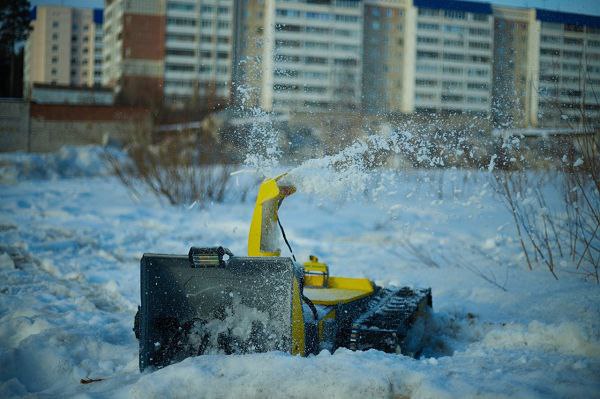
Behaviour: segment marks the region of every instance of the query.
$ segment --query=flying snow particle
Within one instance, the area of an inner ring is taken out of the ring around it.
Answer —
[[[495,164],[495,160],[497,159],[497,155],[495,153],[491,158],[488,167],[488,171],[491,172],[494,170]]]

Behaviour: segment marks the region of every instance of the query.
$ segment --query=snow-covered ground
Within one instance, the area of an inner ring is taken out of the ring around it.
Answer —
[[[23,169],[31,163],[27,155],[0,158],[0,319],[0,398],[34,395],[41,397],[229,397],[338,397],[453,398],[476,397],[600,397],[600,287],[570,272],[570,264],[558,271],[558,282],[542,267],[529,272],[519,250],[510,216],[489,186],[488,172],[451,170],[432,172],[419,171],[370,174],[366,192],[354,190],[351,196],[333,196],[329,188],[306,184],[310,171],[303,174],[305,192],[296,194],[285,201],[280,215],[299,261],[314,253],[330,264],[332,275],[367,276],[379,284],[432,287],[435,312],[427,348],[421,360],[373,351],[363,352],[339,351],[303,358],[275,352],[240,356],[207,356],[192,358],[152,373],[140,374],[137,368],[138,346],[131,329],[139,298],[139,259],[143,252],[187,253],[190,246],[227,245],[235,254],[244,254],[253,201],[174,208],[152,196],[135,198],[113,177],[103,176],[93,152],[66,154],[78,160],[74,171],[57,162],[35,159],[35,174]],[[248,181],[240,174],[233,177],[232,190]],[[107,378],[103,381],[81,386],[80,378]],[[313,181],[326,186],[335,182],[323,179]]]

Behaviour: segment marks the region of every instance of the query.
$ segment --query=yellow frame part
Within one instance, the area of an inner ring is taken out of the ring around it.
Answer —
[[[248,243],[248,256],[280,256],[280,250],[277,245],[277,239],[278,235],[277,226],[278,217],[277,213],[282,200],[296,191],[295,187],[290,185],[279,185],[279,181],[287,174],[283,174],[271,179],[267,179],[262,182],[259,188],[249,232]]]

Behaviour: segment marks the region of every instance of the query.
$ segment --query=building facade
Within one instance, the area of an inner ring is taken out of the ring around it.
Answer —
[[[120,102],[132,104],[153,104],[162,102],[164,81],[165,27],[165,5],[164,0],[106,0],[104,11],[104,38],[102,80],[103,84],[114,88],[118,94]]]
[[[32,30],[25,44],[24,65],[24,96],[28,99],[31,92],[32,85],[36,83],[69,86],[92,86],[101,84],[102,72],[103,17],[102,10],[94,9],[82,9],[57,6],[39,6],[32,9],[31,17]]]
[[[532,126],[537,126],[538,117],[539,57],[539,33],[540,25],[536,18],[535,9],[519,9],[494,6],[494,70],[492,114],[494,127],[521,128]]]
[[[107,0],[104,15],[103,83],[114,87],[122,98],[149,98],[177,105],[214,100],[226,102],[236,98],[243,104],[277,112],[341,112],[361,110],[370,114],[410,113],[414,112],[461,113],[490,116],[497,127],[522,127],[564,124],[598,116],[599,110],[595,100],[600,82],[600,18],[532,9],[496,6],[485,3],[451,0]]]
[[[363,101],[363,110],[370,114],[383,113],[409,113],[414,110],[415,56],[416,34],[416,9],[413,5],[411,0],[366,0],[364,7],[363,60],[363,75],[362,79]]]
[[[600,125],[600,17],[590,17],[582,15],[536,10],[536,16],[540,26],[539,53],[539,86],[537,91],[539,98],[538,121],[540,127],[567,125],[574,127],[589,124]]]
[[[164,90],[165,100],[171,103],[180,104],[200,98],[229,100],[232,90],[233,43],[234,37],[235,17],[234,0],[220,0],[178,1],[168,0],[166,4],[165,85]]]
[[[493,43],[493,25],[492,10],[490,4],[457,1],[415,0],[414,4],[417,8],[415,85],[414,98],[415,110],[425,112],[489,114],[491,108]]]
[[[249,43],[254,42],[248,49],[243,61],[246,66],[244,85],[248,85],[259,106],[266,111],[289,112],[343,112],[360,109],[362,80],[362,23],[363,2],[355,0],[333,0],[315,1],[305,0],[287,1],[265,0],[261,2],[249,1],[246,26]]]

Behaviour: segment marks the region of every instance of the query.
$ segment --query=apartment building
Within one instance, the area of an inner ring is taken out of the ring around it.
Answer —
[[[33,28],[25,44],[24,65],[24,98],[29,98],[34,83],[68,86],[92,86],[101,84],[102,70],[103,17],[102,10],[94,9],[73,8],[60,6],[39,6],[33,8],[31,15],[31,24]]]
[[[598,95],[600,91],[600,17],[533,9],[522,9],[494,6],[495,25],[494,92],[493,120],[496,127],[578,127],[583,123],[600,125],[600,103]]]
[[[494,62],[493,67],[494,73],[492,114],[494,127],[521,128],[532,126],[537,126],[538,114],[539,60],[539,38],[540,24],[536,17],[535,9],[522,9],[498,6],[494,6]]]
[[[415,0],[414,4],[417,8],[415,85],[414,102],[415,110],[424,112],[459,113],[466,112],[485,115],[489,114],[491,107],[493,43],[493,25],[492,10],[490,4],[458,1]]]
[[[413,5],[411,0],[366,0],[364,7],[363,60],[363,74],[362,83],[364,111],[372,114],[381,113],[392,113],[396,112],[409,113],[414,110],[414,82],[416,33],[416,9]]]
[[[229,99],[232,92],[233,56],[235,32],[235,13],[234,0],[181,0],[177,1],[167,0],[166,5],[165,81],[164,94],[166,101],[175,104],[182,104],[196,98]]]
[[[258,87],[256,98],[262,109],[281,112],[343,112],[359,109],[361,103],[362,61],[362,23],[363,2],[356,0],[265,0],[262,4],[258,2],[249,9],[248,42],[255,42],[245,61],[247,68],[245,83]],[[256,62],[260,65],[257,69]]]
[[[127,103],[158,103],[162,101],[164,81],[165,27],[166,23],[165,6],[165,0],[105,0],[104,17],[104,36],[102,80],[103,84],[114,88],[115,92],[119,93],[120,101]]]
[[[539,87],[537,91],[539,98],[538,123],[540,127],[567,126],[577,127],[582,123],[600,124],[600,17],[595,17],[575,14],[536,10],[536,16],[540,26],[539,53]]]

